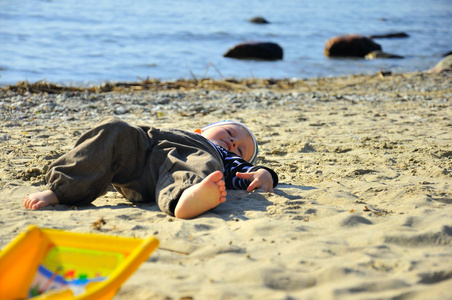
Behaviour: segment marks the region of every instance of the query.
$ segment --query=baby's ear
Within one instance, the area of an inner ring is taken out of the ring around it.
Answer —
[[[202,130],[200,129],[195,129],[194,132],[200,134],[202,134]]]

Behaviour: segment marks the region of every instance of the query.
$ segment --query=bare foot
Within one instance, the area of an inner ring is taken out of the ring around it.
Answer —
[[[31,209],[40,209],[40,208],[55,204],[59,204],[59,200],[55,194],[55,193],[50,190],[45,190],[45,191],[34,193],[29,195],[23,199],[23,203],[24,207]]]
[[[185,190],[182,194],[175,209],[175,216],[178,218],[187,219],[195,217],[215,207],[221,203],[226,201],[226,194],[227,194],[224,180],[222,179],[223,175],[220,171],[215,171],[209,175],[199,183]]]

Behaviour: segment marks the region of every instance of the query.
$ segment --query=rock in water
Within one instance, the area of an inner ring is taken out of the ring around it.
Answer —
[[[397,32],[395,33],[391,33],[376,35],[371,35],[368,37],[372,39],[393,38],[407,38],[410,36],[407,33],[403,32]]]
[[[274,60],[278,60],[283,58],[283,50],[278,44],[270,42],[251,42],[247,43],[242,43],[235,46],[229,49],[223,56],[232,58],[241,59],[251,59]]]
[[[249,18],[249,22],[259,24],[267,24],[271,23],[269,22],[264,18],[260,16],[255,16],[257,17],[254,17],[250,19]]]
[[[378,50],[377,51],[373,51],[369,53],[365,56],[365,59],[370,59],[383,58],[400,59],[405,57],[394,54],[388,53]]]
[[[452,71],[452,55],[448,55],[440,61],[432,68],[428,71],[431,73],[439,73],[447,71]]]
[[[328,40],[325,45],[325,50],[324,55],[331,57],[359,57],[363,58],[370,52],[378,50],[382,50],[382,47],[369,38],[359,35],[347,35],[341,36],[334,37]]]

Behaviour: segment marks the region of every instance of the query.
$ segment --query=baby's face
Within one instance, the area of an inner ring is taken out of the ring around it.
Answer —
[[[235,124],[228,124],[216,126],[209,128],[202,132],[203,136],[213,142],[213,143],[222,147],[229,151],[234,153],[240,156],[247,161],[251,159],[254,153],[254,143],[253,139],[250,135],[246,129],[239,125]]]

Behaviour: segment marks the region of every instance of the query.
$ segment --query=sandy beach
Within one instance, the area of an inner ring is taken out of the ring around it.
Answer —
[[[210,80],[167,82],[147,80],[136,84],[110,85],[86,89],[61,89],[50,85],[45,93],[26,84],[0,91],[1,124],[0,129],[0,249],[31,224],[68,231],[134,237],[156,236],[160,241],[160,246],[121,287],[114,299],[451,299],[452,278],[452,73],[429,74],[420,72],[405,74],[381,74],[299,80]],[[71,149],[79,136],[106,115],[116,115],[131,123],[148,124],[158,127],[194,130],[217,120],[232,119],[244,122],[255,132],[260,148],[257,164],[273,168],[279,175],[280,183],[272,195],[263,192],[229,191],[225,203],[195,219],[182,220],[163,214],[155,204],[134,205],[112,190],[89,206],[73,207],[58,205],[35,211],[24,209],[21,201],[27,194],[45,189],[44,174],[52,160]],[[99,229],[92,225],[101,218],[107,222]]]

